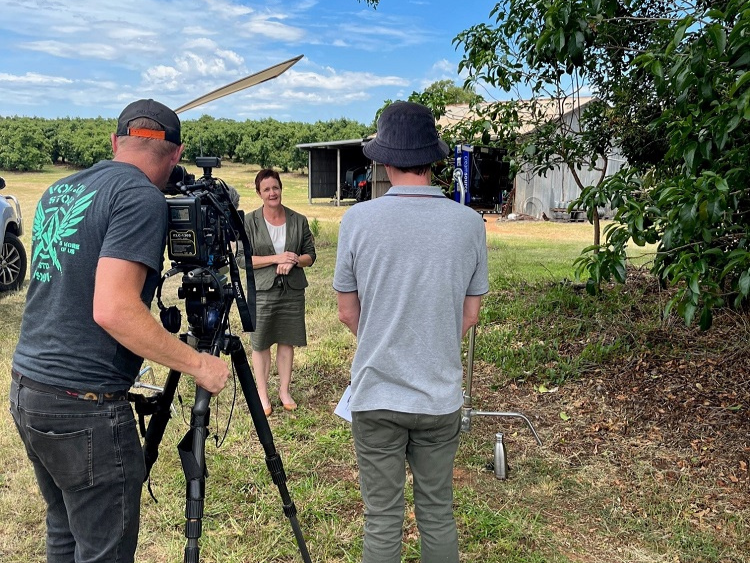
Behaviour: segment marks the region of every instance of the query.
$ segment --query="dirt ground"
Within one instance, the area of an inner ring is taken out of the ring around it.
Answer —
[[[649,346],[635,346],[635,351],[618,362],[596,366],[578,381],[566,383],[550,392],[540,393],[534,383],[508,384],[500,393],[491,386],[492,376],[482,377],[483,370],[491,372],[497,368],[476,362],[472,397],[486,409],[524,412],[552,438],[546,446],[579,464],[605,450],[613,462],[625,465],[636,459],[647,459],[666,481],[675,481],[687,473],[696,480],[726,491],[731,505],[740,510],[750,510],[750,348],[750,315],[720,310],[710,331],[702,332],[696,327],[686,327],[680,318],[672,318],[640,339]],[[640,270],[628,273],[628,286],[640,286],[647,294],[662,291],[653,277]],[[502,229],[502,223],[490,221],[487,229]],[[570,417],[561,425],[560,412]],[[577,354],[575,345],[563,353]]]

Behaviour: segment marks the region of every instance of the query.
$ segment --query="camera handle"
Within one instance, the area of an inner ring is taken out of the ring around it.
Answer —
[[[195,402],[191,412],[190,430],[177,446],[186,480],[186,518],[185,535],[187,539],[184,555],[184,563],[199,563],[199,540],[201,534],[207,472],[205,458],[205,442],[208,435],[208,424],[210,417],[210,392],[196,385]],[[244,347],[239,337],[235,335],[225,335],[225,349],[221,351],[229,354],[252,418],[260,442],[264,450],[266,464],[274,483],[279,490],[283,505],[283,513],[290,521],[301,556],[305,563],[312,562],[297,517],[297,510],[286,486],[286,477],[281,458],[275,447],[271,430],[260,400]],[[143,446],[148,475],[158,456],[158,447],[170,416],[169,410],[181,373],[175,370],[170,370],[160,402],[164,406],[153,415],[149,423]],[[189,334],[181,334],[180,339],[197,349],[197,339]],[[210,351],[218,357],[220,350],[216,346]]]

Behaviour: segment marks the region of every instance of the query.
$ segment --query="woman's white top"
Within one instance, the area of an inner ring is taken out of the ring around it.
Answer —
[[[264,219],[266,223],[269,234],[275,250],[276,254],[282,254],[284,251],[286,239],[286,223],[279,226],[272,225],[271,223]]]

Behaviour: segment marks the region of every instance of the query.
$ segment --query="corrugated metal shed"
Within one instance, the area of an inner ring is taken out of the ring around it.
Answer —
[[[584,220],[583,212],[568,213],[567,208],[569,204],[580,196],[581,191],[570,169],[566,166],[558,166],[547,172],[545,176],[535,175],[527,165],[517,175],[515,181],[515,190],[514,211],[540,218],[544,212],[550,219],[567,220]],[[581,168],[575,171],[584,186],[593,185],[598,182],[605,167],[605,176],[613,175],[623,167],[625,160],[617,151],[611,151],[605,160],[600,158],[591,170],[588,163],[581,163]],[[561,117],[567,128],[574,131],[580,131],[579,118],[583,105],[569,110]],[[613,211],[608,208],[599,211],[606,217],[611,217]]]
[[[554,219],[576,219],[579,215],[566,213],[568,204],[580,195],[580,189],[567,166],[555,168],[547,172],[546,176],[538,176],[527,167],[518,172],[514,181],[515,191],[513,211],[530,215],[540,218],[543,213]],[[536,109],[537,114],[548,115],[550,119],[557,119],[561,115],[570,128],[578,130],[579,111],[595,98],[581,97],[576,99],[568,98],[560,100],[555,99],[537,100]],[[461,122],[476,119],[476,115],[467,104],[447,106],[445,115],[437,121],[442,127],[454,125]],[[606,176],[614,174],[624,166],[625,160],[616,150],[607,157]],[[581,170],[576,171],[585,186],[595,183],[601,174],[600,170],[588,170],[588,164],[582,164]],[[531,127],[521,127],[521,133],[531,132]],[[602,169],[604,161],[596,162],[596,168]],[[523,104],[518,109],[523,120]],[[604,216],[611,214],[611,210],[603,210]]]
[[[362,152],[362,146],[373,137],[366,138],[297,144],[297,148],[308,151],[308,197],[310,204],[315,199],[325,198],[333,201],[337,206],[345,203],[342,194],[341,189],[346,180],[347,170],[365,166],[372,166],[372,197],[378,197],[384,194],[390,186],[384,167],[368,159]]]

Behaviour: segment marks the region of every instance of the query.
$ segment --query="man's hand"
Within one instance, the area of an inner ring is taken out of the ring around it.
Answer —
[[[214,355],[204,352],[200,354],[201,364],[199,369],[192,375],[197,385],[215,395],[222,391],[226,385],[230,372],[225,361]]]

